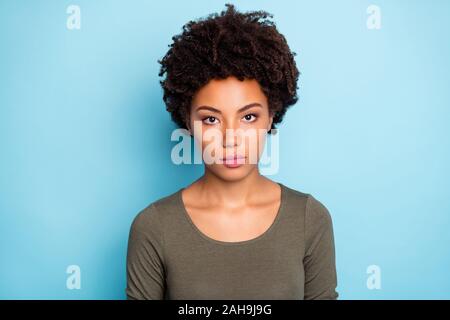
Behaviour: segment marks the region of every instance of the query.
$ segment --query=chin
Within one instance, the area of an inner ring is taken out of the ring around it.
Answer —
[[[244,164],[236,168],[228,168],[221,164],[217,164],[215,165],[209,166],[208,169],[209,170],[215,175],[221,179],[229,182],[242,180],[250,174],[254,168],[255,167],[247,164]]]

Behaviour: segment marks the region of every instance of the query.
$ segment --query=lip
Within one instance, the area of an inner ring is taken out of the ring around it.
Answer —
[[[245,156],[237,155],[232,155],[230,156],[229,156],[222,158],[223,161],[230,160],[242,159],[246,157]]]
[[[233,156],[229,156],[222,158],[223,162],[223,165],[228,168],[237,168],[243,165],[244,164],[242,161],[238,161],[239,159],[243,159],[247,158],[245,156],[235,155]]]

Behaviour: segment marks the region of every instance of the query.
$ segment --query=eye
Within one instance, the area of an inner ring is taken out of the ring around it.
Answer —
[[[248,122],[252,122],[256,120],[257,116],[258,115],[252,114],[248,114],[244,116],[245,121]],[[254,117],[253,119],[251,118]]]
[[[203,123],[208,124],[206,125],[210,125],[215,124],[207,121],[212,120],[213,123],[215,120],[219,120],[215,117],[213,116],[209,116],[207,117],[206,117],[202,119]]]

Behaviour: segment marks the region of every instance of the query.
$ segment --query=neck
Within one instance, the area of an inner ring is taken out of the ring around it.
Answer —
[[[232,181],[223,179],[206,169],[204,174],[198,181],[201,192],[206,197],[210,199],[211,203],[218,205],[225,205],[229,207],[239,207],[248,203],[261,196],[257,190],[261,190],[268,179],[260,174],[257,165],[248,175],[241,179]]]

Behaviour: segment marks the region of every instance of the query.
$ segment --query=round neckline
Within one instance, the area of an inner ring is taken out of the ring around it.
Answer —
[[[182,192],[185,188],[181,188],[177,193],[177,199],[181,208],[183,215],[196,233],[202,238],[212,243],[220,245],[229,246],[243,245],[253,243],[258,241],[266,237],[271,233],[278,223],[284,210],[285,196],[285,189],[283,184],[279,182],[275,182],[280,186],[281,190],[281,196],[280,205],[277,212],[275,218],[269,227],[261,234],[251,239],[239,241],[225,241],[219,240],[212,238],[201,231],[195,224],[189,214],[184,204],[182,196]]]

